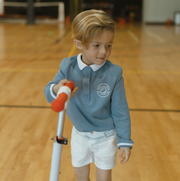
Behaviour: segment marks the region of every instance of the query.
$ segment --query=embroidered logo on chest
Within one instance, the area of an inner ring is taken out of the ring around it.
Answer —
[[[108,96],[110,93],[110,89],[109,85],[105,83],[100,83],[102,84],[98,85],[97,90],[97,94],[101,97],[103,98]]]

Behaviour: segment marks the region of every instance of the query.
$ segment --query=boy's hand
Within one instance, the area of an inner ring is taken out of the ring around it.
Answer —
[[[61,87],[65,85],[63,84],[70,83],[70,81],[66,79],[62,79],[64,80],[61,80],[58,84],[53,87],[53,90],[56,95],[57,95],[58,92]],[[76,87],[72,90],[71,94],[71,97],[73,97],[78,89],[78,87]]]
[[[123,164],[127,162],[128,161],[131,154],[131,149],[128,147],[122,147],[120,148],[119,159],[122,161],[119,163]],[[123,158],[123,154],[124,152],[125,156]]]
[[[73,97],[78,89],[78,87],[76,87],[72,90],[71,95],[71,99]]]

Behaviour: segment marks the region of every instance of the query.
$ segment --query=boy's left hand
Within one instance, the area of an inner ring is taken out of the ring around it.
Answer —
[[[123,164],[127,162],[128,161],[131,154],[131,149],[128,147],[122,147],[120,148],[119,159],[122,161],[119,163]],[[124,152],[125,156],[123,158],[123,154]]]
[[[78,89],[78,87],[76,87],[72,90],[71,95],[71,97],[73,97]]]

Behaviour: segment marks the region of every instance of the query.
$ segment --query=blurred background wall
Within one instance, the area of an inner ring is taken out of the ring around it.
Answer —
[[[180,0],[143,0],[143,22],[162,23],[167,21],[167,19],[174,19],[174,14],[176,11],[180,11]]]
[[[180,12],[180,0],[34,0],[34,3],[39,3],[39,5],[34,7],[35,14],[35,18],[46,19],[57,19],[59,13],[57,5],[53,5],[53,3],[63,2],[65,6],[64,13],[65,11],[65,17],[70,17],[71,21],[74,17],[78,13],[83,10],[94,9],[101,9],[105,11],[116,20],[118,21],[118,18],[123,18],[127,21],[131,21],[149,23],[166,23],[167,19],[171,19],[173,23],[174,18],[174,14],[178,11]],[[3,18],[26,18],[27,12],[27,0],[4,0],[4,14],[0,16],[0,20]],[[41,4],[46,3],[47,6],[41,6]],[[2,10],[2,2],[0,5]]]

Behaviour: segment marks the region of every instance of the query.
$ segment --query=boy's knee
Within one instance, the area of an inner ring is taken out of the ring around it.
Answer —
[[[89,181],[89,168],[87,167],[81,167],[79,168],[75,167],[74,169],[74,173],[76,177],[77,180],[79,181],[83,180],[81,181]]]
[[[103,170],[96,168],[96,181],[112,181],[111,176],[111,170]]]
[[[74,169],[74,173],[76,177],[76,178],[80,179],[86,177],[86,174],[78,169]]]

